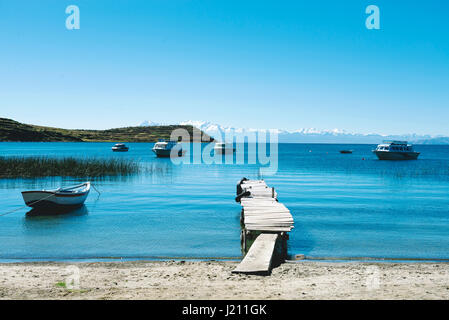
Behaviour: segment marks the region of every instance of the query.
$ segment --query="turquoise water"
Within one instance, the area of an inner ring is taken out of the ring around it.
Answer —
[[[240,205],[234,201],[237,181],[243,177],[258,178],[259,164],[193,164],[174,165],[169,159],[157,159],[151,152],[152,143],[130,143],[129,153],[111,153],[111,143],[0,143],[0,156],[21,156],[42,155],[54,157],[72,156],[81,157],[123,157],[135,159],[151,170],[138,176],[93,180],[101,195],[92,190],[84,207],[69,214],[42,216],[29,215],[26,207],[0,218],[0,260],[5,261],[28,259],[60,260],[69,259],[97,259],[111,257],[133,258],[198,257],[240,257]],[[343,258],[359,257],[417,259],[449,259],[449,146],[415,146],[422,153],[418,161],[393,162],[377,160],[371,152],[373,145],[279,144],[279,171],[273,176],[265,176],[266,183],[276,188],[279,200],[290,209],[295,220],[295,229],[290,233],[289,253],[318,258],[328,257]],[[52,178],[50,179],[0,180],[2,199],[1,213],[20,208],[23,204],[20,191],[68,185],[84,180]],[[340,149],[353,149],[354,154],[339,154]]]

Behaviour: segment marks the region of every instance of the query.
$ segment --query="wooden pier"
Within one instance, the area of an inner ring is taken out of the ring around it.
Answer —
[[[284,261],[287,253],[287,241],[288,237],[287,232],[292,230],[294,222],[289,210],[281,203],[277,202],[277,194],[274,188],[269,188],[263,180],[249,180],[244,178],[237,184],[237,194],[236,201],[241,203],[242,207],[241,218],[242,228],[241,239],[244,258],[233,272],[238,273],[261,274],[269,274],[273,266]]]

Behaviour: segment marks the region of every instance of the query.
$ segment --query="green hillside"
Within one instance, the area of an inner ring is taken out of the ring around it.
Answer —
[[[105,130],[94,130],[64,129],[24,124],[10,119],[0,118],[0,141],[33,142],[155,142],[161,139],[169,139],[172,131],[176,129],[186,129],[189,133],[190,137],[193,137],[193,133],[194,127],[190,126],[171,125],[169,126],[152,126],[146,127],[142,126],[118,128]],[[205,133],[201,131],[201,142],[212,142],[214,139]],[[199,142],[197,138],[194,142]]]

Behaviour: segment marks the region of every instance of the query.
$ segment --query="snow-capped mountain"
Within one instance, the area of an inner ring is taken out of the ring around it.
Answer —
[[[139,125],[141,126],[159,126],[164,124],[162,124],[157,122],[149,121],[151,120],[146,120]]]
[[[405,140],[414,143],[423,143],[430,144],[435,143],[444,144],[449,142],[449,139],[441,136],[435,137],[428,135],[407,134],[401,135],[394,135],[368,134],[352,133],[345,130],[338,129],[324,130],[313,128],[302,128],[297,130],[269,129],[278,134],[278,141],[281,143],[349,143],[372,144],[377,144],[385,140]],[[231,141],[235,139],[240,142],[244,139],[251,142],[255,141],[257,132],[268,131],[264,129],[244,128],[239,128],[228,126],[224,126],[206,121],[200,121],[188,120],[177,123],[179,125],[191,125],[203,131],[214,138],[218,141]],[[140,125],[147,126],[161,125],[162,124],[150,121],[145,121]]]

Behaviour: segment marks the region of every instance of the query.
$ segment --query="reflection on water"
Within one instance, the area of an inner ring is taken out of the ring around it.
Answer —
[[[65,218],[69,216],[78,216],[87,215],[88,213],[87,207],[84,205],[77,208],[57,207],[59,208],[37,208],[33,209],[26,213],[26,219],[34,219],[37,217],[50,217]]]
[[[23,224],[22,235],[26,240],[30,239],[38,242],[32,246],[39,245],[44,246],[47,240],[55,246],[59,244],[63,247],[67,245],[63,243],[63,236],[69,227],[75,228],[87,222],[89,212],[86,206],[83,206],[76,209],[42,210],[34,209],[26,213],[22,220]]]
[[[89,211],[85,205],[75,209],[44,209],[46,210],[33,209],[26,213],[23,219],[24,236],[47,236],[60,234],[64,233],[65,228],[78,222],[84,223],[87,219]]]

